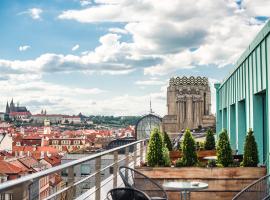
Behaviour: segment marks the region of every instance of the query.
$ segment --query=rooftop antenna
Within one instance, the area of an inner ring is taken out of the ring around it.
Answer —
[[[150,114],[154,113],[152,109],[151,98],[150,96]]]

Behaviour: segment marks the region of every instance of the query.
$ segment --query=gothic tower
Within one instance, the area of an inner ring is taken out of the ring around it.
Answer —
[[[6,113],[9,114],[10,112],[10,108],[8,103],[7,101],[6,108]]]

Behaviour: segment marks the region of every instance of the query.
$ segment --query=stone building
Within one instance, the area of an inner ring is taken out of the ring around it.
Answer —
[[[194,129],[200,127],[208,127],[215,126],[215,117],[211,113],[211,93],[208,80],[206,77],[202,77],[198,76],[196,78],[192,76],[188,78],[184,76],[185,77],[181,77],[171,78],[169,85],[167,89],[167,99],[168,115],[164,116],[162,123],[163,130],[169,133],[178,133],[187,128]]]

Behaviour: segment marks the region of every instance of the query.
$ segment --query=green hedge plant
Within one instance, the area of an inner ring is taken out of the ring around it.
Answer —
[[[152,130],[149,141],[147,155],[147,162],[150,167],[161,166],[170,166],[171,163],[169,155],[169,151],[164,142],[163,137],[159,130],[159,129],[156,128]]]
[[[206,135],[206,139],[204,148],[206,149],[204,150],[214,150],[215,148],[215,139],[212,129],[208,129]]]
[[[230,143],[227,132],[224,128],[219,135],[219,137],[217,147],[217,162],[218,166],[226,167],[230,166],[233,162],[232,151],[230,144]]]
[[[163,163],[163,155],[162,151],[163,145],[163,141],[162,136],[157,128],[156,128],[152,130],[149,141],[147,155],[147,162],[149,166],[153,167],[157,166],[161,166]]]
[[[169,151],[167,147],[165,146],[163,146],[162,151],[163,160],[163,164],[166,168],[167,167],[171,166],[171,159],[170,161]]]
[[[189,129],[186,129],[184,136],[184,138],[182,144],[182,154],[183,152],[182,162],[184,166],[193,166],[197,164],[198,160],[197,156],[196,147],[195,141]]]
[[[247,167],[257,167],[259,161],[258,154],[257,145],[252,129],[249,129],[247,136],[246,134],[244,149],[244,153],[243,160],[241,164],[242,166]]]
[[[167,133],[165,132],[163,132],[164,142],[164,143],[170,152],[171,150],[172,152],[172,144],[170,139]]]

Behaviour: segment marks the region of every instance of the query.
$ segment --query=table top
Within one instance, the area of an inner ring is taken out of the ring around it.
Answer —
[[[208,184],[207,183],[199,182],[180,182],[174,181],[176,182],[165,182],[163,185],[164,189],[167,190],[184,191],[193,191],[200,190],[208,188]]]

